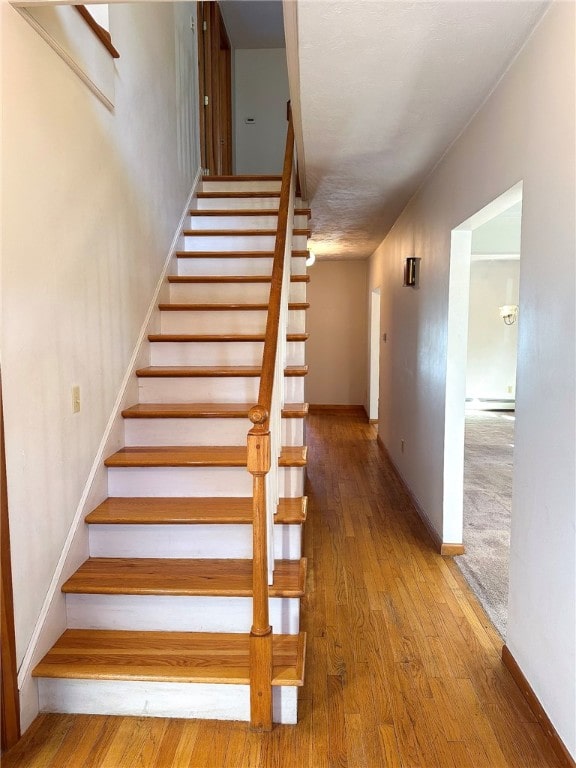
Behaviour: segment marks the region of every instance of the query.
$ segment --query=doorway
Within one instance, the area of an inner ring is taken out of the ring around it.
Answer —
[[[514,438],[517,341],[519,309],[520,243],[522,186],[520,182],[452,231],[448,334],[448,356],[445,443],[444,540],[462,542],[466,552],[455,560],[503,638],[506,632]]]
[[[370,315],[370,352],[369,385],[369,404],[368,415],[371,423],[378,422],[380,363],[380,288],[371,290]]]
[[[198,43],[200,130],[201,163],[204,173],[208,175],[232,175],[232,103],[231,46],[218,3],[201,0],[198,4]]]

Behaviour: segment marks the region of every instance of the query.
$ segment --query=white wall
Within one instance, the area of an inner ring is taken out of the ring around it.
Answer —
[[[235,49],[234,54],[234,89],[235,173],[240,174],[276,174],[282,172],[287,127],[286,114],[286,105],[289,98],[289,92],[285,48],[277,49]],[[254,124],[246,124],[246,118],[254,118]]]
[[[466,375],[466,399],[513,400],[515,396],[518,322],[507,326],[499,314],[499,306],[519,303],[520,260],[472,260],[470,279],[467,370]],[[475,231],[471,237],[474,245]]]
[[[522,304],[518,343],[518,376],[508,638],[507,644],[569,750],[576,756],[575,583],[575,367],[575,195],[574,182],[575,6],[571,3],[554,3],[492,95],[405,210],[371,259],[370,287],[382,286],[382,331],[389,334],[382,351],[379,432],[397,466],[439,535],[443,535],[444,422],[447,357],[448,294],[451,230],[523,179],[521,294]],[[415,254],[422,258],[419,290],[401,287],[404,257]],[[400,451],[400,439],[406,439],[406,453]]]
[[[115,110],[111,113],[11,5],[2,4],[3,110],[2,137],[2,367],[18,664],[25,654],[121,384],[198,167],[197,125],[196,44],[190,29],[190,16],[196,14],[196,4],[142,4],[110,5],[110,29],[121,58],[115,62]],[[72,385],[81,386],[81,413],[72,414]]]
[[[306,400],[312,404],[364,405],[367,400],[367,320],[365,311],[367,276],[367,262],[363,260],[328,260],[316,262],[309,270],[310,278],[307,295],[310,306],[307,316],[307,330],[310,336],[306,344],[306,358],[310,369],[305,382]]]

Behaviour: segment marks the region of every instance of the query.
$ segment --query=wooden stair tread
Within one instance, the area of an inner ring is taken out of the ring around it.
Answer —
[[[136,371],[137,377],[259,377],[261,374],[261,366],[150,366]],[[303,376],[307,374],[307,366],[286,366],[284,373],[285,376]]]
[[[247,283],[271,283],[271,275],[220,275],[198,276],[176,275],[171,275],[167,278],[169,283],[184,284],[202,284],[225,283],[238,283],[242,284]],[[290,278],[291,282],[304,282],[308,283],[310,280],[310,275],[292,275]]]
[[[249,209],[241,208],[239,209],[210,209],[206,210],[200,209],[194,209],[189,211],[190,217],[226,217],[224,216],[237,217],[278,216],[278,208],[268,209]],[[294,215],[302,215],[311,216],[311,208],[307,207],[295,207],[294,211]]]
[[[201,229],[197,230],[191,229],[184,229],[182,233],[184,236],[197,237],[231,236],[231,237],[244,236],[276,236],[278,230],[274,229],[253,229],[207,230]],[[307,228],[294,228],[292,231],[295,236],[301,235],[310,236],[311,230]]]
[[[249,655],[250,635],[242,633],[211,633],[96,630],[67,629],[33,671],[34,677],[111,680],[131,680],[168,682],[249,684]],[[302,685],[305,653],[305,633],[297,635],[274,635],[272,685]]]
[[[218,181],[216,182],[226,181],[230,181],[234,182],[239,181],[282,181],[282,175],[274,174],[244,174],[240,175],[202,175],[202,182]]]
[[[230,198],[280,198],[280,194],[279,190],[271,191],[226,191],[222,190],[209,192],[203,191],[195,193],[198,198],[212,199],[219,198],[229,199]]]
[[[62,592],[80,594],[115,594],[252,597],[252,559],[180,559],[158,558],[88,558],[62,586]],[[298,560],[277,560],[275,564],[274,584],[269,587],[269,597],[301,597],[304,593],[306,570],[306,558]]]
[[[265,334],[174,334],[165,333],[161,334],[149,334],[147,340],[155,342],[264,342],[265,338]],[[308,338],[309,334],[305,333],[289,333],[287,336],[287,342],[305,342]]]
[[[109,497],[85,517],[85,522],[89,524],[252,524],[253,502],[252,497],[165,497]],[[275,524],[299,524],[305,522],[307,513],[307,497],[280,499],[275,518]]]
[[[109,467],[245,467],[247,463],[247,446],[210,446],[138,446],[124,447],[105,459],[104,464]],[[302,467],[306,465],[307,453],[307,446],[289,446],[282,448],[278,463],[282,467]]]
[[[274,258],[274,251],[191,251],[183,250],[175,252],[178,258],[198,258],[202,259],[215,258]],[[309,252],[302,250],[292,250],[292,257],[307,257]]]
[[[160,303],[158,306],[161,311],[268,311],[269,303],[171,303]],[[309,308],[309,302],[289,302],[288,309],[293,311],[300,310],[305,310]]]
[[[160,403],[156,404],[147,403],[134,405],[122,411],[122,417],[128,418],[248,418],[249,411],[254,404],[242,403],[182,403],[168,404]],[[304,418],[308,413],[308,403],[286,403],[282,411],[283,418]]]

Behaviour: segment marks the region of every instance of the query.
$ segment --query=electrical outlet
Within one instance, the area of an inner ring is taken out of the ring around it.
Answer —
[[[401,453],[404,454],[405,450],[405,441],[403,438],[401,441]]]
[[[81,405],[80,404],[80,387],[76,384],[72,389],[72,395],[73,413],[77,413],[80,412]]]

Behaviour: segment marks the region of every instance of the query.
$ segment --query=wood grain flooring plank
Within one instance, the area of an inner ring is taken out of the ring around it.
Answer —
[[[260,754],[260,764],[261,768],[283,768],[287,765],[300,765],[299,757],[295,751],[295,739],[294,728],[284,725],[280,725],[275,728],[262,742]]]
[[[311,685],[312,701],[312,717],[311,740],[314,750],[312,765],[316,768],[328,768],[329,764],[328,739],[329,724],[328,715],[328,680],[326,658],[326,641],[322,638],[315,638],[312,643],[312,658],[314,659],[309,681]]]
[[[210,723],[199,729],[189,761],[188,768],[221,768],[225,763],[229,740],[231,736],[231,731],[225,723],[220,723],[212,720]]]
[[[75,715],[72,725],[51,761],[47,764],[47,768],[82,768],[88,760],[95,744],[104,739],[107,725],[109,720],[107,716]]]
[[[99,761],[91,764],[100,768],[118,768],[123,765],[123,756],[132,738],[136,736],[138,729],[139,718],[122,717],[117,719],[117,726],[107,740],[106,750],[102,752]]]
[[[244,750],[242,757],[241,768],[260,768],[260,758],[262,746],[262,734],[247,732]]]
[[[225,763],[228,768],[243,768],[243,756],[246,744],[246,732],[245,728],[235,730],[230,734],[227,749]]]
[[[343,696],[343,686],[342,677],[335,675],[327,675],[328,717],[329,728],[328,737],[328,764],[330,768],[347,768],[348,764],[346,745],[346,731],[344,715]]]
[[[298,728],[294,729],[294,753],[297,757],[298,765],[302,768],[313,768],[314,745],[311,737],[312,731],[312,699],[307,691],[303,689],[299,689],[300,694],[298,704],[299,719]]]
[[[191,758],[198,735],[201,729],[199,721],[185,721],[185,725],[174,755],[171,768],[189,768]],[[201,726],[204,727],[204,722]]]
[[[402,763],[398,751],[398,744],[395,731],[394,726],[390,724],[384,724],[379,726],[378,731],[382,752],[383,764],[388,768],[402,768]]]
[[[82,768],[101,768],[104,758],[116,736],[117,732],[125,719],[126,718],[115,716],[106,716],[104,724],[98,735],[91,739],[92,743],[92,749],[84,763]],[[95,717],[99,719],[100,715]]]
[[[168,719],[162,718],[144,717],[137,719],[136,723],[132,728],[130,739],[122,756],[121,764],[138,768],[148,768],[154,764],[160,749],[168,723]]]
[[[45,768],[51,762],[74,723],[74,717],[69,715],[40,714],[26,733],[26,737],[15,744],[9,751],[2,755],[2,768],[22,768],[29,765],[34,768]]]
[[[175,762],[176,754],[183,737],[186,727],[188,721],[181,719],[166,719],[166,727],[162,736],[154,762],[150,764],[150,768],[172,768]]]
[[[363,727],[362,716],[358,714],[346,714],[344,717],[346,748],[347,762],[348,768],[369,768],[364,748],[363,735]]]

